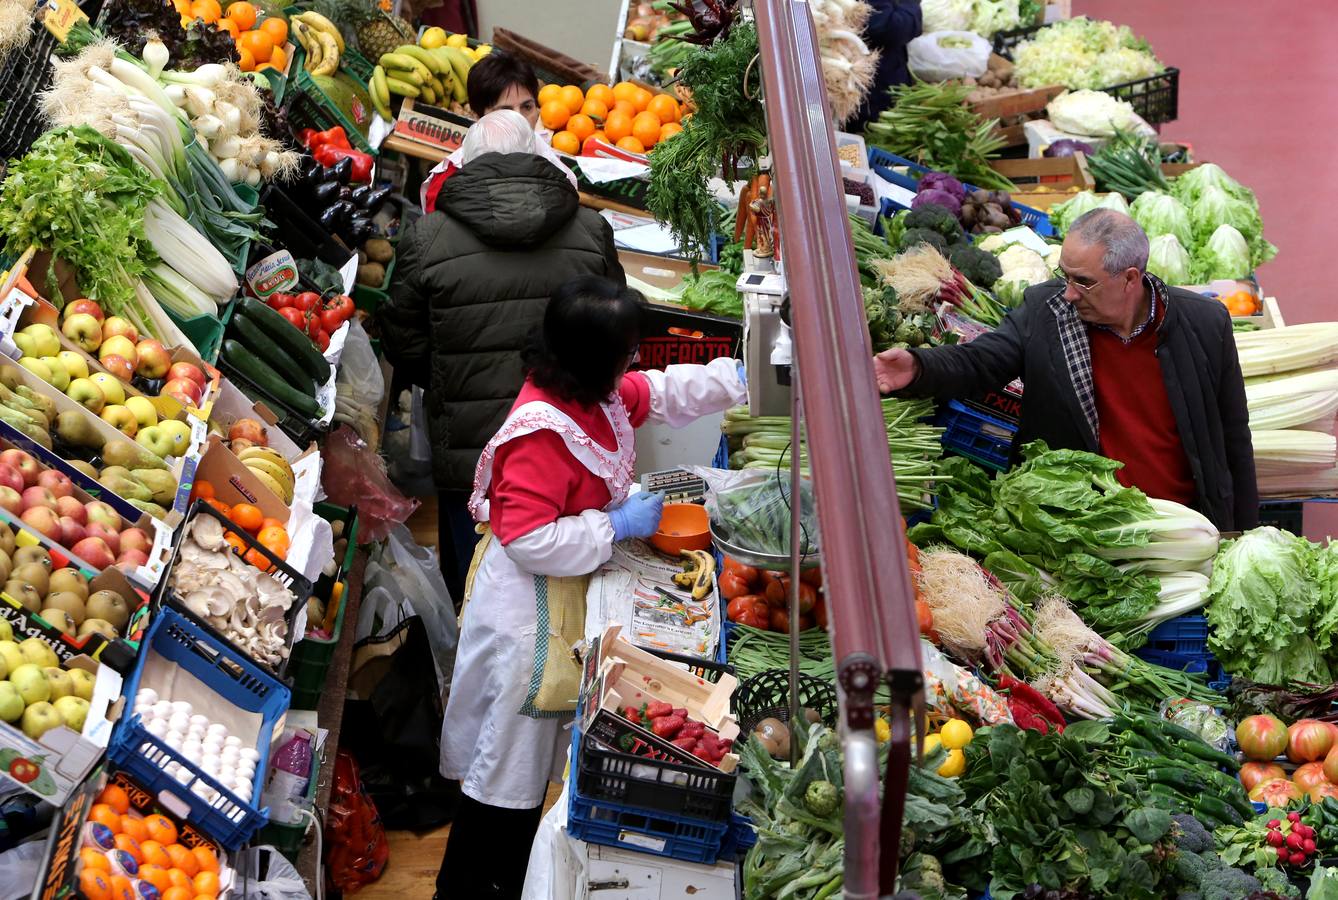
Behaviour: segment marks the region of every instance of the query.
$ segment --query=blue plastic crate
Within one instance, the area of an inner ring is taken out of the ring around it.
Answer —
[[[947,449],[992,469],[1003,471],[1008,468],[1012,444],[1016,431],[1016,425],[954,400],[945,405],[940,411],[936,423],[945,430],[941,436],[941,443]]]
[[[914,192],[918,190],[919,177],[930,172],[928,168],[870,145],[868,152],[870,166],[878,176],[889,182]],[[1056,232],[1047,213],[1013,201],[1013,206],[1020,214],[1022,222],[1043,237],[1055,236]],[[885,199],[882,215],[889,215],[888,208],[895,210],[909,208]],[[916,175],[910,175],[894,170],[898,168],[907,168]],[[968,192],[978,189],[964,182],[964,186]]]
[[[722,434],[721,438],[714,456],[710,464],[712,468],[727,470],[729,467],[729,457],[730,453],[727,435]]]
[[[1191,675],[1209,675],[1211,657],[1185,655],[1143,647],[1135,651],[1135,655],[1145,661],[1165,668],[1184,672]]]
[[[257,806],[263,789],[273,731],[290,706],[290,689],[243,655],[231,649],[200,626],[166,606],[159,610],[142,644],[148,651],[141,653],[124,693],[128,697],[136,697],[145,666],[151,654],[163,657],[214,691],[221,701],[262,717],[256,748],[259,754],[252,797],[237,798],[175,749],[147,731],[140,716],[132,714],[124,716],[113,731],[108,751],[109,758],[155,796],[169,794],[188,807],[186,819],[230,851],[240,849],[268,820],[268,810]],[[207,786],[221,795],[211,804],[194,791]],[[165,771],[172,763],[187,775],[175,777]]]
[[[715,823],[673,816],[666,813],[626,807],[606,802],[593,802],[581,797],[569,784],[569,810],[567,830],[572,837],[591,843],[622,848],[689,862],[708,864],[715,863],[721,856],[732,827],[731,821]]]
[[[1145,647],[1161,651],[1169,652],[1184,656],[1211,656],[1207,643],[1210,628],[1205,617],[1198,615],[1185,615],[1164,622],[1153,629],[1149,634]]]

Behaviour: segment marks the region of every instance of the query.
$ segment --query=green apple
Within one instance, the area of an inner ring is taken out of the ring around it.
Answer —
[[[7,620],[0,618],[0,642],[13,642],[13,634],[12,627]]]
[[[57,356],[71,379],[87,378],[89,374],[86,360],[80,353],[63,349]]]
[[[110,356],[120,356],[130,362],[133,369],[137,362],[137,352],[133,341],[122,335],[116,335],[105,339],[98,349],[98,357],[100,361]]]
[[[191,436],[191,428],[186,423],[176,419],[168,419],[159,423],[158,427],[171,437],[172,447],[169,455],[180,456],[184,454],[190,446]]]
[[[163,430],[163,424],[155,425],[139,430],[135,437],[136,442],[157,456],[165,458],[172,455],[174,444],[173,434]]]
[[[94,352],[102,342],[102,323],[94,316],[88,313],[76,313],[66,317],[62,324],[62,332],[66,338],[87,352]]]
[[[57,356],[49,356],[39,358],[47,366],[51,373],[50,383],[58,390],[63,392],[68,386],[70,381],[70,377],[68,372],[61,361]]]
[[[53,375],[49,366],[38,358],[30,356],[25,356],[19,359],[20,366],[24,367],[41,379],[49,383],[53,380]]]
[[[89,377],[92,382],[102,389],[108,404],[115,405],[123,404],[125,399],[124,387],[117,377],[105,372],[96,372]]]
[[[59,665],[59,659],[49,645],[40,638],[33,637],[22,641],[19,645],[19,649],[26,661],[44,668]]]
[[[35,664],[26,663],[10,672],[7,680],[17,688],[26,705],[49,700],[51,693],[51,687],[45,672]]]
[[[65,725],[76,732],[82,732],[90,706],[88,701],[76,696],[66,696],[53,701],[53,707],[61,717]]]
[[[61,348],[60,342],[56,331],[48,325],[42,324],[32,324],[22,329],[20,333],[32,337],[34,344],[34,355],[39,357],[54,356],[60,352]]]
[[[86,701],[91,701],[96,680],[95,676],[83,669],[76,668],[68,670],[68,674],[73,684],[74,696],[81,698]]]
[[[106,404],[106,396],[100,387],[87,377],[81,377],[73,380],[66,390],[66,396],[95,414],[101,413]]]
[[[0,660],[3,660],[6,675],[18,667],[28,662],[21,652],[17,643],[11,640],[0,641]]]
[[[5,681],[0,683],[0,720],[9,723],[17,722],[22,716],[25,706],[23,698],[16,687],[11,683]]]
[[[39,740],[47,731],[65,724],[64,719],[51,703],[42,701],[32,703],[25,709],[21,719],[21,727],[24,733],[34,740]]]
[[[134,415],[140,428],[152,426],[158,423],[158,413],[151,400],[142,396],[127,397],[124,404]]]
[[[44,671],[50,687],[50,700],[54,702],[60,698],[74,695],[74,682],[67,671],[58,667],[46,667]]]
[[[31,336],[20,333],[16,333],[13,338],[22,355],[25,356],[33,356],[36,345],[36,343]]]

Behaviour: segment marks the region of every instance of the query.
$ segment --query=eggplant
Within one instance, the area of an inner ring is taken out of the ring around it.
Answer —
[[[352,245],[360,245],[368,238],[374,235],[374,227],[371,217],[364,215],[356,214],[350,219],[349,234]]]
[[[340,185],[336,182],[325,182],[316,186],[312,192],[315,207],[324,209],[339,201]]]
[[[350,183],[352,175],[353,166],[353,162],[352,158],[347,156],[340,159],[332,168],[336,179],[342,184],[346,185]]]
[[[353,189],[345,185],[340,187],[338,194],[338,200],[343,201],[352,202],[353,198]]]
[[[353,189],[351,199],[360,210],[366,209],[365,202],[368,197],[375,189],[374,185],[368,183]]]
[[[313,187],[321,182],[323,179],[324,168],[313,158],[309,156],[304,156],[301,163],[299,182],[308,187]]]
[[[332,166],[322,166],[322,182],[336,182],[338,179],[336,168]]]
[[[379,212],[386,200],[393,192],[393,187],[388,185],[373,190],[367,197],[361,208],[370,215],[374,215]]]
[[[327,232],[343,234],[351,219],[354,209],[353,203],[346,201],[337,201],[322,212],[318,220],[320,224]]]

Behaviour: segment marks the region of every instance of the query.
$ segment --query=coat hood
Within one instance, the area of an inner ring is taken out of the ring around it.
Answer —
[[[579,207],[578,194],[564,174],[548,160],[536,155],[524,153],[507,154],[489,153],[475,159],[444,183],[436,208],[461,222],[486,243],[494,245],[528,246],[542,242],[572,219]]]

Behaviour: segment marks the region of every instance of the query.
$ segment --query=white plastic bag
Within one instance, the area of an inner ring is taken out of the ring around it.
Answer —
[[[383,620],[381,634],[408,615],[418,615],[423,621],[436,666],[442,697],[449,689],[459,635],[458,619],[450,593],[441,574],[435,550],[418,545],[406,527],[398,524],[387,537],[380,565],[374,569],[371,562],[366,582],[372,592],[380,586],[390,591],[390,599],[378,599],[375,605],[388,612],[383,618],[394,620],[388,624]],[[370,633],[371,615],[366,602],[359,618],[358,640],[364,638],[364,616]]]
[[[46,840],[32,840],[0,854],[0,900],[21,900],[30,896],[39,876],[45,858]]]
[[[386,388],[381,368],[365,331],[356,319],[349,319],[349,329],[341,356],[336,379],[338,394],[360,405],[377,409]]]
[[[992,50],[992,44],[980,35],[966,31],[942,31],[922,35],[908,44],[908,63],[910,71],[919,79],[930,82],[939,82],[960,78],[977,78],[985,73]]]
[[[235,878],[232,895],[239,900],[311,900],[304,882],[292,864],[271,846],[260,846],[243,851],[234,857]]]

